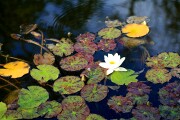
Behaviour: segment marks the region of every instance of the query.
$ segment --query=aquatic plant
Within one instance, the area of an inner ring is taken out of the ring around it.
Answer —
[[[76,38],[77,42],[93,42],[94,41],[96,36],[95,35],[95,34],[88,32],[86,32],[86,33],[78,35]]]
[[[123,23],[118,20],[111,20],[109,19],[105,21],[105,24],[106,26],[111,28],[112,27],[119,27],[123,25]]]
[[[34,57],[33,61],[35,65],[40,65],[44,64],[51,65],[54,63],[55,59],[55,58],[52,54],[45,52],[43,55],[39,54],[35,54]]]
[[[126,97],[130,98],[133,102],[135,104],[139,105],[143,104],[147,104],[148,100],[149,100],[149,96],[146,94],[142,95],[138,95],[128,92],[126,95]]]
[[[147,16],[131,16],[127,18],[126,21],[128,23],[132,24],[133,23],[140,24],[144,22],[145,21],[146,22],[150,21],[149,20]]]
[[[0,107],[1,105],[0,110],[0,119],[3,117],[7,110],[7,107],[5,103],[1,102],[0,103]]]
[[[121,35],[121,31],[119,29],[111,27],[112,28],[105,28],[101,29],[98,33],[98,35],[104,39],[113,39],[119,37]]]
[[[114,49],[116,46],[116,44],[114,40],[112,39],[102,39],[102,41],[101,39],[99,43],[98,41],[98,50],[102,50],[106,52],[110,52],[109,51]]]
[[[96,114],[89,114],[89,116],[85,119],[88,120],[104,120],[106,119],[101,116]]]

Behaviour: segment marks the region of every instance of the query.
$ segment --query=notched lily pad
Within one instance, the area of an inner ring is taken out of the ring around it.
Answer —
[[[127,97],[118,96],[115,96],[111,97],[108,101],[108,103],[107,103],[110,108],[111,109],[112,109],[118,113],[121,112],[125,113],[130,112],[133,107],[134,104],[133,104],[132,100]]]
[[[36,80],[40,82],[46,82],[50,80],[56,80],[58,77],[60,73],[59,69],[51,65],[38,65],[37,68],[39,69],[33,69],[30,71],[30,75]]]
[[[38,114],[41,114],[39,115],[44,116],[45,115],[44,119],[45,118],[49,118],[56,117],[62,110],[62,105],[59,103],[55,101],[46,101],[46,102],[42,104],[39,106],[37,112],[38,110]]]
[[[93,33],[87,32],[88,33],[81,34],[76,38],[77,42],[93,42],[95,38],[95,35]]]
[[[105,39],[114,39],[120,36],[121,35],[121,31],[119,29],[111,27],[112,28],[105,28],[101,29],[98,33],[99,36]]]
[[[101,50],[106,51],[104,52],[109,52],[109,51],[114,49],[116,46],[116,44],[114,40],[112,39],[104,39],[100,40],[100,42],[98,44],[98,49]]]
[[[60,65],[62,65],[60,67],[65,70],[68,71],[77,71],[85,68],[88,63],[88,61],[84,58],[82,56],[72,55],[74,56],[70,56],[65,58],[60,61]]]
[[[82,90],[81,91],[81,95],[86,101],[91,102],[98,102],[104,99],[107,95],[108,91],[108,87],[103,85],[93,84],[89,84],[85,86],[84,86]]]
[[[156,84],[159,83],[163,83],[168,82],[171,78],[172,77],[168,70],[164,69],[151,69],[147,71],[146,76],[147,80]]]
[[[63,55],[67,56],[73,53],[74,51],[74,49],[73,44],[71,40],[67,38],[63,38],[58,42],[60,43],[58,43],[54,46],[49,46],[48,48],[52,51],[53,51],[54,54],[62,57]]]
[[[55,58],[52,54],[45,52],[43,55],[39,54],[35,54],[34,57],[33,61],[35,65],[40,65],[44,64],[51,65],[54,63],[55,59]]]
[[[62,94],[70,94],[75,93],[79,91],[83,88],[84,84],[84,82],[80,80],[80,78],[76,76],[64,76],[66,77],[62,77],[54,82],[53,89],[55,92],[60,92]]]
[[[123,85],[123,84],[127,85],[132,82],[136,82],[139,81],[135,78],[139,75],[134,75],[135,72],[133,70],[129,70],[127,71],[114,71],[110,76],[111,81],[116,84],[119,85]]]
[[[85,119],[88,120],[104,120],[106,119],[101,116],[96,114],[89,114],[89,116]]]
[[[19,103],[20,107],[26,109],[38,107],[39,105],[45,102],[46,102],[46,101],[49,97],[49,95],[47,91],[45,91],[47,90],[43,88],[38,86],[29,86],[28,89],[29,90],[22,88],[19,94],[18,105]]]

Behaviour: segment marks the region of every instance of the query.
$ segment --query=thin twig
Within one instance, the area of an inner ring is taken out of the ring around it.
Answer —
[[[9,86],[9,84],[5,84],[7,85],[0,86],[0,89],[4,87]]]
[[[5,79],[1,77],[0,78],[0,79],[8,83],[13,86],[17,89],[19,89],[19,87]]]
[[[42,56],[42,49],[44,48],[42,48],[44,44],[44,35],[42,31],[40,29],[39,31],[41,34],[41,44],[40,53]]]
[[[6,55],[0,54],[2,57],[13,59],[26,62],[28,63],[28,61],[14,57],[12,57],[8,55]]]

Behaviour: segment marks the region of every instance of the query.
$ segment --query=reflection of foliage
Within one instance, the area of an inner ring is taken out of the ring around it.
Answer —
[[[168,82],[171,78],[172,77],[170,73],[169,74],[168,70],[164,69],[151,69],[147,71],[146,76],[147,80],[152,82],[156,84],[157,83],[163,83]]]
[[[85,119],[88,120],[105,120],[102,116],[95,114],[89,114],[89,116]]]
[[[53,89],[56,93],[57,91],[61,93],[62,94],[70,94],[75,93],[79,91],[83,88],[84,84],[84,82],[80,80],[80,78],[76,76],[64,76],[66,77],[62,77],[54,82]]]
[[[116,46],[116,44],[114,40],[112,39],[104,39],[100,40],[100,42],[98,44],[98,48],[99,50],[103,50],[103,51],[107,52],[114,49]]]
[[[126,85],[130,84],[132,82],[137,82],[137,81],[136,77],[139,75],[134,75],[133,76],[134,72],[133,70],[129,70],[127,71],[123,72],[125,71],[121,72],[123,71],[117,71],[113,72],[110,76],[111,81],[116,84],[121,85],[125,84]]]
[[[105,39],[113,39],[119,37],[121,35],[121,31],[119,29],[115,28],[104,28],[102,29],[98,32],[98,34],[99,36]]]
[[[35,65],[40,65],[45,64],[52,65],[54,63],[55,59],[55,58],[52,54],[45,52],[43,55],[39,54],[35,54],[34,57],[33,61]]]
[[[179,120],[180,118],[180,113],[179,115],[180,111],[180,107],[178,105],[177,107],[163,106],[161,106],[163,105],[159,106],[160,115],[164,118],[162,119],[169,120]]]
[[[33,108],[37,107],[42,103],[46,102],[46,101],[49,97],[49,95],[47,91],[45,91],[47,90],[43,88],[38,86],[29,86],[28,88],[29,90],[23,88],[23,90],[22,88],[19,94],[18,105],[19,103],[20,107],[25,109],[29,108]]]
[[[109,107],[117,112],[124,112],[122,113],[130,112],[133,107],[133,103],[132,100],[127,97],[117,96],[113,96],[113,98],[112,96],[110,100],[109,98],[107,105],[108,104]]]
[[[76,37],[77,42],[93,42],[96,36],[92,33],[86,32],[88,33],[80,34],[80,35]]]
[[[180,90],[180,86],[179,82],[172,82],[174,83],[170,83],[164,87],[159,90],[159,92],[160,102],[164,105],[175,106],[179,104],[178,102],[179,100]]]
[[[150,91],[150,87],[145,84],[141,82],[133,82],[128,85],[128,89],[126,90],[130,91],[128,92],[136,95],[142,95],[149,94],[151,90]]]
[[[135,104],[146,104],[148,102],[149,96],[147,95],[139,95],[133,94],[128,92],[126,96],[126,97],[130,98],[133,102]]]
[[[144,105],[139,105],[135,108],[137,109],[133,109],[132,113],[136,119],[141,120],[160,120],[160,117],[158,109],[150,106]]]
[[[98,102],[104,99],[107,95],[108,91],[108,87],[103,85],[93,84],[89,84],[85,86],[84,86],[82,90],[81,91],[81,95],[86,101],[91,102]]]
[[[85,68],[88,63],[88,61],[84,58],[82,56],[74,55],[72,56],[70,56],[65,58],[60,61],[61,68],[67,71],[75,71],[80,70]]]
[[[58,78],[59,74],[60,74],[59,69],[58,69],[55,67],[51,65],[38,65],[37,68],[39,69],[34,69],[34,68],[31,70],[30,75],[36,80],[42,82],[46,82],[50,80],[56,80]]]

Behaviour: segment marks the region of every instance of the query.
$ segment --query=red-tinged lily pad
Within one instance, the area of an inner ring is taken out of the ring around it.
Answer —
[[[75,93],[79,91],[83,88],[84,84],[84,82],[80,80],[80,78],[76,76],[64,76],[66,77],[62,77],[55,81],[53,86],[53,90],[56,92],[60,92],[62,94],[70,94]]]
[[[106,51],[104,52],[109,52],[109,51],[114,49],[116,46],[116,44],[114,40],[112,39],[104,39],[100,40],[100,42],[98,44],[98,49],[101,50]]]
[[[63,109],[63,111],[57,116],[58,120],[85,120],[86,118],[90,113],[90,111],[87,105],[82,105],[80,106],[72,106],[72,108],[70,109]]]
[[[134,104],[139,104],[137,105],[143,104],[147,104],[149,97],[148,95],[138,95],[131,93],[128,92],[126,96],[127,97],[131,99],[132,100]]]
[[[149,94],[151,90],[150,87],[145,84],[141,82],[133,82],[129,84],[127,90],[130,91],[128,92],[133,94],[136,95],[142,95]]]
[[[34,57],[33,61],[35,65],[40,65],[44,64],[51,65],[54,63],[55,59],[55,58],[52,54],[45,52],[43,55],[39,54],[35,54]]]
[[[175,106],[179,104],[180,94],[180,83],[176,81],[177,82],[170,83],[164,87],[160,89],[158,93],[159,93],[160,101],[163,105],[174,106]]]
[[[180,68],[175,68],[171,69],[171,74],[172,76],[180,79]]]
[[[92,33],[86,32],[88,33],[81,34],[76,38],[77,42],[88,42],[86,41],[90,42],[93,42],[96,36]]]
[[[94,60],[94,58],[92,54],[86,54],[82,53],[79,53],[75,54],[76,56],[85,58],[88,62],[88,63],[92,63]]]
[[[160,115],[164,118],[162,119],[169,120],[180,120],[180,113],[179,115],[180,111],[180,106],[174,107],[167,106],[161,105],[159,107]]]
[[[46,116],[43,118],[50,118],[55,117],[62,111],[62,107],[61,104],[55,101],[46,101],[46,102],[42,104],[39,106],[37,112],[38,110],[38,114],[42,115],[40,116]]]
[[[86,76],[88,79],[87,84],[94,84],[99,82],[105,78],[105,73],[103,69],[99,66],[95,66],[97,67],[92,67],[88,68],[80,74],[82,75],[80,76]]]
[[[63,38],[58,42],[60,43],[58,43],[54,46],[53,47],[49,47],[50,50],[53,51],[54,54],[62,57],[63,55],[67,56],[74,52],[74,49],[73,44],[71,40],[67,38]]]
[[[105,39],[114,39],[120,36],[121,35],[121,31],[119,29],[111,27],[112,28],[105,28],[101,29],[98,33],[99,36]]]
[[[88,120],[104,120],[106,119],[101,116],[96,114],[89,114],[89,116],[85,119]]]
[[[147,80],[156,84],[159,83],[163,83],[168,82],[171,78],[172,77],[168,70],[164,69],[151,69],[147,71],[146,76]]]
[[[60,65],[62,65],[60,67],[65,70],[68,71],[77,71],[83,69],[87,66],[88,62],[84,57],[73,55],[74,56],[70,56],[65,58],[60,61]]]
[[[27,108],[29,109],[19,107],[17,110],[19,114],[20,113],[21,114],[23,119],[31,119],[36,118],[40,116],[37,111],[37,108]]]
[[[149,67],[156,68],[163,68],[166,66],[162,63],[162,59],[159,58],[154,56],[155,57],[148,57],[146,61],[146,65]]]
[[[92,54],[93,55],[96,50],[97,52],[98,47],[97,46],[94,42],[90,42],[84,41],[86,42],[76,42],[74,46],[75,51],[78,52],[86,54]]]
[[[62,104],[63,110],[67,109],[71,109],[76,107],[85,105],[86,104],[84,99],[80,96],[79,96],[73,95],[75,96],[69,96],[65,98],[62,102]]]
[[[159,112],[160,111],[156,108],[150,106],[144,105],[139,105],[135,108],[137,109],[133,109],[132,113],[135,118],[139,120],[160,120],[161,115],[160,117]]]
[[[98,102],[104,99],[107,95],[108,91],[108,87],[103,85],[93,84],[89,84],[85,86],[84,86],[82,90],[81,91],[81,95],[86,101],[91,102]]]
[[[111,109],[112,109],[118,113],[121,112],[125,113],[130,112],[133,107],[133,105],[134,105],[132,100],[130,98],[121,96],[115,96],[111,97],[108,101],[108,103],[107,103],[110,108]]]
[[[21,113],[22,112],[20,112],[16,110],[7,110],[6,115],[5,113],[6,119],[5,119],[2,120],[16,120],[23,119],[23,117]],[[12,119],[7,119],[8,118],[10,117]]]

